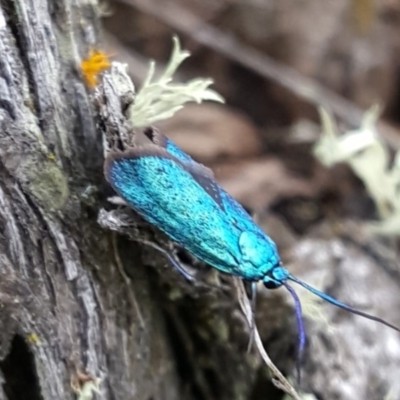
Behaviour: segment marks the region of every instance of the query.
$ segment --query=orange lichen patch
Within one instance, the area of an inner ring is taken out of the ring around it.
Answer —
[[[102,52],[97,50],[91,50],[88,58],[82,61],[80,66],[85,80],[88,86],[92,88],[96,87],[98,83],[98,75],[103,71],[109,68],[111,64],[109,60],[109,56]]]

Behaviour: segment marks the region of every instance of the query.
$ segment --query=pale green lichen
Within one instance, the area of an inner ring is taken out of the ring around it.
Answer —
[[[384,399],[385,400],[394,400],[395,398],[395,393],[393,392],[395,392],[393,388],[390,388],[387,394]]]
[[[390,155],[387,147],[380,138],[375,125],[380,113],[379,107],[375,106],[366,112],[359,129],[346,132],[340,136],[330,115],[324,109],[320,110],[323,130],[320,140],[315,144],[314,151],[315,156],[325,165],[329,167],[337,163],[346,162],[358,177],[362,180],[369,194],[373,200],[381,217],[381,221],[369,224],[370,231],[384,235],[400,235],[400,152],[398,151],[391,166]]]
[[[173,77],[177,69],[186,58],[190,56],[189,52],[181,50],[180,44],[177,37],[173,37],[173,49],[170,60],[163,73],[156,80],[154,77],[155,69],[155,65],[154,61],[151,62],[147,77],[141,88],[136,95],[134,103],[128,110],[128,116],[133,126],[139,128],[151,125],[158,121],[172,117],[178,111],[183,108],[184,104],[188,102],[195,102],[200,103],[207,100],[218,102],[224,102],[223,98],[213,90],[208,87],[214,82],[210,79],[197,78],[184,83],[179,83],[173,82]]]
[[[85,382],[80,389],[75,389],[77,396],[77,400],[91,400],[94,398],[94,394],[97,393],[99,394],[100,392],[99,386],[101,381],[98,377],[96,379]]]

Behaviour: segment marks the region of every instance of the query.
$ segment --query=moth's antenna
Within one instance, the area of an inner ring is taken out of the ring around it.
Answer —
[[[399,328],[389,323],[382,319],[364,312],[358,310],[337,300],[334,298],[314,288],[306,283],[289,274],[288,279],[300,285],[309,291],[326,301],[336,306],[352,313],[363,317],[367,319],[375,321],[387,326],[399,332],[400,332]]]
[[[298,328],[298,344],[296,360],[297,379],[298,385],[300,385],[301,379],[301,366],[303,353],[305,345],[306,337],[303,321],[301,303],[299,298],[297,294],[293,288],[286,283],[283,284],[292,296],[294,300],[295,304],[295,310]]]

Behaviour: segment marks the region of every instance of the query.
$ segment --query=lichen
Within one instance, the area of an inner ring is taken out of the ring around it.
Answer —
[[[85,81],[90,88],[94,88],[97,86],[99,74],[110,67],[111,65],[109,58],[106,54],[100,51],[96,50],[91,50],[88,57],[82,61],[80,67]]]
[[[343,134],[339,135],[337,129],[331,116],[324,109],[320,110],[323,130],[320,140],[315,144],[314,155],[325,165],[329,167],[338,163],[347,163],[353,171],[363,182],[379,213],[381,221],[369,224],[370,231],[379,234],[393,236],[400,236],[400,150],[396,153],[393,164],[389,162],[391,158],[388,147],[379,136],[375,125],[380,113],[379,107],[375,106],[366,112],[359,129],[348,131]]]
[[[206,100],[220,102],[224,101],[222,97],[213,90],[208,87],[213,83],[212,79],[197,78],[183,83],[173,82],[173,76],[180,65],[186,58],[190,56],[190,52],[181,50],[180,44],[176,35],[173,39],[173,49],[170,60],[162,74],[156,79],[154,79],[155,67],[155,62],[151,60],[148,74],[140,90],[138,91],[134,102],[128,111],[129,119],[134,127],[145,127],[153,124],[158,121],[172,117],[178,111],[183,108],[184,104],[188,102],[195,102],[200,103]]]

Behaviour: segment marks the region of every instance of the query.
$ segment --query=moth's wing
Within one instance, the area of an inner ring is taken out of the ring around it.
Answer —
[[[165,149],[169,154],[179,159],[184,165],[186,170],[190,171],[193,177],[214,200],[225,213],[233,228],[254,233],[257,235],[270,242],[271,246],[275,246],[272,242],[258,226],[242,206],[216,182],[213,172],[208,168],[196,162],[172,141],[155,128],[152,127],[145,129],[144,133],[151,142],[160,147]]]
[[[258,231],[259,229],[250,215],[231,195],[224,190],[225,189],[220,188],[219,196],[221,197],[225,211],[232,223],[239,227],[242,231]]]
[[[175,157],[181,161],[191,164],[192,163],[197,164],[191,157],[182,150],[171,140],[157,129],[153,127],[149,127],[144,130],[144,134],[151,142],[157,146],[164,148],[169,154]]]
[[[184,164],[186,169],[192,173],[193,177],[224,211],[233,225],[244,231],[251,231],[260,235],[261,232],[259,228],[254,222],[250,215],[246,212],[244,208],[216,182],[213,172],[208,168],[196,162],[172,141],[154,127],[149,127],[144,132],[148,139],[157,146],[163,148],[171,155],[179,159]]]
[[[196,177],[196,171],[191,169],[190,164],[185,164],[162,148],[153,145],[138,147],[122,153],[112,153],[107,159],[105,165],[105,174],[106,178],[120,196],[133,208],[148,221],[156,226],[199,258],[209,263],[222,271],[234,274],[240,257],[237,245],[240,232],[232,228],[223,211],[214,197],[208,194],[203,185],[198,182],[205,177]]]
[[[196,163],[191,157],[182,150],[172,141],[168,137],[163,134],[157,129],[153,127],[149,127],[144,130],[144,135],[155,145],[165,149],[169,154],[175,157],[181,161],[188,163]]]
[[[176,158],[182,163],[182,167],[192,174],[193,177],[214,200],[219,205],[222,210],[223,208],[223,202],[220,193],[220,187],[215,180],[212,170],[195,161],[175,144],[175,143],[159,131],[153,127],[149,127],[143,132],[145,136],[147,136],[150,141],[156,145],[164,149],[170,155]]]

